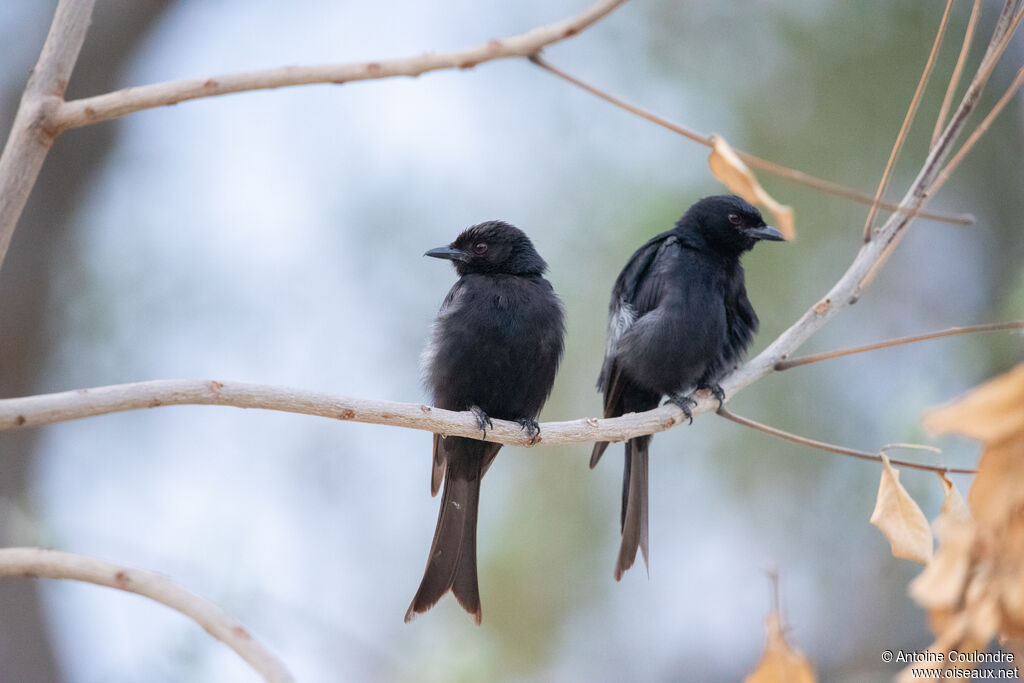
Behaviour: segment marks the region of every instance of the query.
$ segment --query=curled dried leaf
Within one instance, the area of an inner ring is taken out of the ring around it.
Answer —
[[[875,507],[869,522],[879,528],[890,542],[893,556],[927,564],[931,560],[933,551],[933,538],[927,519],[917,504],[899,481],[899,473],[890,463],[888,457],[882,454],[883,467]]]
[[[958,433],[985,441],[984,450],[969,495],[969,511],[952,483],[943,477],[946,498],[936,527],[941,543],[935,559],[909,587],[914,599],[929,610],[930,623],[936,635],[935,648],[942,651],[954,648],[964,651],[982,650],[997,635],[1007,648],[1024,641],[1024,366],[1020,366],[978,387],[956,403],[929,413],[925,419],[926,426],[934,431]]]
[[[712,150],[708,159],[710,170],[731,191],[753,204],[761,204],[773,215],[776,226],[788,241],[795,238],[795,228],[794,213],[792,207],[777,202],[759,183],[753,173],[725,140],[718,136],[711,136]]]
[[[934,558],[926,567],[910,584],[910,595],[922,606],[931,610],[952,610],[959,604],[964,593],[972,563],[972,550],[974,542],[973,524],[968,520],[952,518],[947,522],[937,523],[941,544]]]
[[[971,520],[971,515],[970,510],[967,505],[962,496],[951,480],[943,473],[939,473],[945,495],[939,518],[936,522],[936,526],[942,526],[948,524],[952,524]]]

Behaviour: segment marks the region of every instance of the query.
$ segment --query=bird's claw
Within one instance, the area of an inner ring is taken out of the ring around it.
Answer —
[[[689,424],[693,424],[693,416],[691,408],[697,404],[697,401],[690,395],[683,395],[680,394],[676,395],[670,396],[666,402],[675,405],[680,408],[689,422]]]
[[[488,426],[493,429],[493,422],[485,412],[478,406],[475,405],[470,407],[470,410],[474,415],[477,421],[477,426],[482,431],[484,440],[486,438]]]
[[[714,383],[709,385],[701,387],[700,388],[708,391],[718,402],[718,409],[724,408],[725,392],[719,383]]]
[[[540,429],[539,423],[532,419],[522,419],[516,420],[520,425],[522,430],[526,431],[528,438],[528,445],[533,446],[539,441]]]

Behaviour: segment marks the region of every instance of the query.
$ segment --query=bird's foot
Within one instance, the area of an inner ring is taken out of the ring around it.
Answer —
[[[516,421],[527,434],[529,438],[528,443],[529,446],[533,446],[540,441],[540,427],[537,421],[530,419],[521,419]]]
[[[720,409],[724,407],[725,393],[721,385],[716,382],[705,386],[698,387],[699,390],[707,390],[718,402],[718,408]]]
[[[477,421],[477,425],[481,430],[483,435],[483,439],[486,439],[487,429],[489,427],[493,429],[493,422],[483,410],[479,406],[474,405],[469,408],[474,415]]]
[[[697,404],[697,401],[690,395],[678,394],[674,394],[667,399],[666,404],[673,404],[680,408],[691,425],[693,421],[693,416],[691,408]]]

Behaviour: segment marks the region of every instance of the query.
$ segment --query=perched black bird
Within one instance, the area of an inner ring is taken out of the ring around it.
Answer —
[[[473,410],[484,436],[491,417],[518,421],[532,437],[540,433],[535,420],[550,393],[563,350],[564,325],[562,304],[543,274],[548,267],[524,232],[503,221],[490,221],[467,228],[450,246],[430,250],[424,255],[451,260],[459,276],[443,302],[422,358],[426,384],[432,392],[434,406],[455,411]],[[449,589],[479,625],[481,616],[476,560],[476,523],[481,479],[502,445],[468,438],[435,436],[431,493],[435,495],[443,476],[444,488],[438,521],[423,579],[404,620],[431,608]]]
[[[654,409],[665,394],[691,418],[692,390],[708,389],[721,403],[725,397],[718,381],[738,364],[758,327],[758,319],[748,299],[740,257],[760,240],[784,240],[781,233],[765,224],[758,210],[737,196],[711,196],[698,201],[677,221],[675,228],[654,237],[634,253],[618,276],[612,291],[606,351],[597,387],[604,395],[604,417],[611,417]],[[648,554],[648,446],[651,436],[641,436],[626,442],[621,519],[622,539],[614,575],[617,581],[633,564],[639,546],[646,565]],[[590,466],[594,468],[609,443],[597,442],[593,449]]]

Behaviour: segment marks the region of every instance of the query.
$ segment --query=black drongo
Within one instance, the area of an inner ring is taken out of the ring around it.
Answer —
[[[718,382],[739,363],[758,327],[758,319],[747,297],[740,257],[760,240],[783,240],[782,233],[766,225],[758,210],[737,196],[711,196],[696,202],[678,221],[674,229],[653,237],[633,254],[617,278],[612,291],[606,350],[597,388],[604,394],[604,417],[611,417],[654,409],[665,394],[689,416],[694,401],[689,394],[694,390],[707,389],[721,402],[725,396]],[[642,436],[626,441],[621,520],[622,540],[614,574],[617,581],[633,564],[639,546],[646,565],[648,557],[648,446],[651,436]],[[594,468],[609,443],[595,442],[590,465]]]
[[[432,393],[434,406],[455,411],[473,410],[485,438],[490,417],[518,421],[533,437],[539,433],[536,418],[550,393],[563,348],[564,325],[562,304],[543,274],[547,266],[523,231],[503,221],[489,221],[468,228],[448,246],[426,251],[427,256],[451,260],[459,277],[443,302],[422,359],[426,385]],[[459,603],[480,624],[481,611],[476,562],[476,525],[481,478],[502,445],[463,437],[435,435],[433,449],[432,495],[444,484],[439,516],[423,579],[406,615],[406,621],[431,607],[450,589]]]

